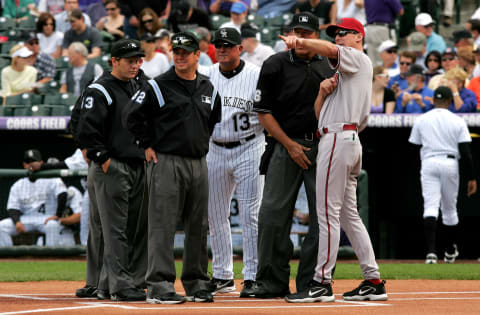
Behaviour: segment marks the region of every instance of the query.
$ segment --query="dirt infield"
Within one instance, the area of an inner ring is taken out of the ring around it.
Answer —
[[[173,306],[159,305],[152,305],[141,302],[122,302],[100,301],[93,299],[76,299],[73,292],[77,288],[83,286],[82,282],[53,281],[14,283],[0,283],[0,314],[27,314],[31,313],[42,314],[48,313],[67,314],[198,314],[278,314],[295,313],[295,315],[320,313],[340,314],[480,314],[480,281],[466,280],[453,281],[449,280],[390,280],[386,283],[389,300],[385,302],[347,302],[342,300],[341,293],[357,286],[360,282],[356,280],[336,280],[333,286],[337,302],[327,303],[295,304],[287,303],[282,299],[239,299],[239,292],[241,285],[241,281],[236,281],[237,292],[226,294],[217,295],[214,303],[187,303]],[[176,285],[178,293],[182,294],[183,289],[177,280]],[[291,284],[292,292],[294,288],[293,280]]]

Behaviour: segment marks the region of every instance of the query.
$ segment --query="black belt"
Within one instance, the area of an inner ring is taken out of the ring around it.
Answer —
[[[313,141],[319,139],[319,134],[318,136],[317,132],[311,132],[309,133],[295,134],[289,135],[290,138],[306,140],[307,141]]]
[[[368,25],[372,25],[385,26],[389,27],[390,24],[389,23],[381,22],[373,22],[371,23],[366,24]]]
[[[455,155],[448,155],[445,157],[452,159],[456,159]]]
[[[242,144],[242,142],[241,141],[225,142],[218,142],[214,140],[212,142],[217,145],[225,148],[230,149],[234,148]],[[243,140],[248,141],[253,139],[257,136],[254,134],[253,134],[249,136],[243,139]]]

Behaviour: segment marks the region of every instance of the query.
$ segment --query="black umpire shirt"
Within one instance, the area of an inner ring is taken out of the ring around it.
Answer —
[[[277,121],[284,132],[291,138],[304,138],[305,134],[315,133],[318,127],[318,121],[316,118],[314,110],[314,103],[319,91],[319,86],[321,81],[332,76],[335,72],[330,67],[326,58],[315,56],[310,60],[304,60],[296,56],[293,49],[287,51],[278,53],[268,58],[263,64],[258,81],[254,107],[254,111],[261,113],[271,113]]]
[[[82,147],[87,148],[87,158],[101,164],[111,157],[124,162],[133,162],[131,163],[143,162],[144,158],[144,151],[139,148],[135,143],[134,137],[127,129],[123,127],[121,122],[122,114],[134,94],[142,86],[142,80],[138,81],[134,79],[123,81],[118,79],[113,76],[109,72],[105,72],[101,77],[92,84],[88,86],[82,95],[80,115],[75,130],[76,136]]]
[[[206,155],[208,151],[210,136],[216,123],[221,121],[221,99],[207,77],[197,72],[195,82],[182,80],[177,75],[173,66],[169,71],[148,82],[132,99],[128,110],[125,114],[127,127],[135,136],[141,148],[151,147],[157,152],[195,158],[200,158]]]

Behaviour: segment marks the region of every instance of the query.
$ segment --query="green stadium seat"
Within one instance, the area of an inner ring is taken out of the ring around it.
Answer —
[[[0,53],[5,56],[10,57],[10,49],[18,42],[13,41],[10,41],[2,43],[0,50]]]
[[[0,58],[0,69],[2,69],[7,66],[11,64],[11,60],[7,58]]]
[[[51,107],[47,105],[43,105],[33,105],[31,108],[31,115],[34,116],[50,116],[51,111]]]
[[[27,106],[29,105],[25,106],[14,106],[14,116],[31,116],[32,111],[31,110],[31,106]]]
[[[36,28],[36,22],[34,17],[30,17],[26,20],[23,20],[18,23],[18,28],[21,30],[29,30],[34,31]]]
[[[39,92],[42,94],[54,94],[58,92],[60,88],[60,83],[56,80],[51,80],[51,81],[46,83],[43,87],[39,89]],[[34,103],[37,104],[42,104],[40,103]]]
[[[77,97],[71,94],[67,93],[60,93],[62,94],[57,93],[53,94],[54,93],[50,94],[46,94],[44,98],[43,103],[49,105],[66,105],[70,106],[75,104]]]
[[[100,56],[96,58],[89,59],[89,62],[92,62],[97,64],[101,66],[104,70],[107,69],[111,69],[110,65],[108,63],[110,56],[106,54],[101,56]]]
[[[212,27],[213,30],[217,30],[222,24],[229,21],[230,20],[229,18],[222,15],[214,14],[210,16],[210,19]]]
[[[261,28],[262,27],[265,25],[265,20],[263,17],[252,13],[253,14],[249,14],[246,19],[247,21],[255,24],[256,25]]]
[[[12,96],[7,96],[5,100],[5,105],[31,105],[32,95],[32,93],[23,93],[21,94],[20,94]]]
[[[273,18],[269,18],[265,20],[267,26],[272,27],[279,27],[284,24],[284,21],[283,16],[277,16]]]
[[[290,23],[293,16],[293,14],[289,13],[286,13],[282,14],[282,16],[283,21],[282,25],[287,24],[289,24]]]
[[[52,108],[51,109],[50,116],[69,116],[71,115],[71,111],[69,107],[70,106],[62,105],[53,105],[48,107]]]
[[[2,116],[8,116],[6,117],[14,116],[14,112],[15,106],[7,105],[3,106],[1,106],[1,112]]]
[[[0,30],[7,30],[15,28],[15,19],[11,18],[4,17],[0,17]]]
[[[69,66],[70,65],[68,61],[68,57],[60,57],[55,60],[56,64],[56,68],[57,72],[62,70],[66,70]]]
[[[261,30],[261,41],[262,43],[271,42],[272,40],[272,33],[270,29],[271,28],[264,28],[262,29]]]

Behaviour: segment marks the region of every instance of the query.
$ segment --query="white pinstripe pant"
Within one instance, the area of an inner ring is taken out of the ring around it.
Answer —
[[[212,261],[213,277],[220,279],[233,279],[232,237],[229,219],[231,202],[234,190],[238,199],[239,213],[241,218],[243,242],[243,259],[244,267],[242,271],[245,280],[255,280],[258,262],[257,251],[258,225],[258,214],[264,186],[264,176],[259,175],[259,168],[260,160],[265,148],[265,142],[263,134],[237,147],[230,149],[221,147],[210,142],[210,148],[207,158],[209,181],[209,201],[208,214],[210,234],[210,241],[213,257]]]

